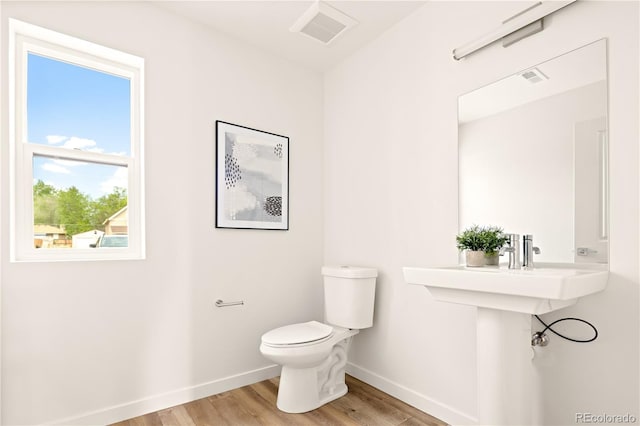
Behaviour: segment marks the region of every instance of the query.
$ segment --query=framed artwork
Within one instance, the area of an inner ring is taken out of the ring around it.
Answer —
[[[216,121],[216,228],[288,230],[289,137],[279,135],[221,121]]]

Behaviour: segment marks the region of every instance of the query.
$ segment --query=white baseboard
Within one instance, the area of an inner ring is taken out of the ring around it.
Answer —
[[[347,363],[346,372],[356,378],[402,401],[427,413],[451,425],[478,425],[478,420],[474,417],[470,416],[451,407],[426,396],[404,386],[394,382],[360,366],[351,363]]]
[[[106,408],[81,415],[45,423],[52,425],[70,426],[83,425],[109,424],[132,418],[171,407],[230,390],[272,378],[280,375],[280,366],[274,365],[231,376],[194,386],[180,389],[130,402]]]
[[[50,425],[71,426],[105,424],[114,423],[164,409],[237,388],[275,377],[280,374],[280,365],[270,366],[227,377],[198,385],[169,392],[79,415],[45,423]],[[452,425],[477,425],[477,419],[439,402],[357,365],[348,362],[346,369],[347,373],[395,397]]]

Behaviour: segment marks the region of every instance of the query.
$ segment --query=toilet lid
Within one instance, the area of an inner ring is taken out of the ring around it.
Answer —
[[[262,337],[262,342],[269,345],[291,345],[314,342],[326,338],[331,335],[333,328],[325,324],[315,321],[294,324],[277,328],[266,333]]]

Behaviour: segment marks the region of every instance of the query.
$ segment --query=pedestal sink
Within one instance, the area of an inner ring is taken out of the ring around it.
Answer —
[[[410,284],[424,285],[436,300],[467,305],[531,314],[541,314],[550,312],[576,303],[578,298],[604,290],[609,275],[605,265],[586,264],[540,263],[533,270],[509,270],[505,266],[472,268],[463,266],[428,268],[420,268],[404,267],[404,279]]]
[[[477,306],[478,425],[530,425],[539,423],[537,415],[539,408],[536,403],[533,375],[531,340],[531,315],[546,313],[575,304],[579,298],[604,290],[608,279],[607,265],[542,263],[532,270],[508,270],[505,266],[472,268],[460,266],[425,268],[415,267],[403,267],[406,283],[424,286],[437,301]]]

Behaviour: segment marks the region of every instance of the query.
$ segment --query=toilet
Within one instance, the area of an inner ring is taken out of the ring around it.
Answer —
[[[348,390],[345,381],[345,369],[348,349],[352,338],[362,329],[372,327],[377,269],[350,266],[326,267],[321,269],[324,281],[325,322],[312,321],[284,326],[269,331],[262,336],[260,350],[264,357],[282,366],[276,406],[282,411],[290,413],[300,413],[313,410],[346,394]]]

